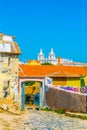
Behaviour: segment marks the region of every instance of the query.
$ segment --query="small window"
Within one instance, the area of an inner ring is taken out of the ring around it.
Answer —
[[[11,60],[9,56],[8,58],[8,66],[10,66],[10,65]]]
[[[0,36],[0,40],[2,40],[2,36]]]

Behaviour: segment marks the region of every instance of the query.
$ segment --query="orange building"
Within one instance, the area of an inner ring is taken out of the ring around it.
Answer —
[[[87,69],[83,67],[71,66],[57,66],[43,65],[44,66],[40,65],[34,66],[35,65],[29,66],[30,65],[25,65],[22,64],[18,66],[20,67],[22,71],[19,72],[19,77],[47,77],[47,76],[52,78],[53,80],[53,85],[58,85],[73,86],[79,86],[81,85],[80,80],[81,76],[83,75],[87,75]]]
[[[28,60],[28,65],[40,65],[40,61],[38,60]]]

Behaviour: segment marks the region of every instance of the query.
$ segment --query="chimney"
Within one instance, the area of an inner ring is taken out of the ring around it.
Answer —
[[[58,57],[58,66],[62,65],[61,64],[61,60],[60,62],[61,58],[62,57]]]

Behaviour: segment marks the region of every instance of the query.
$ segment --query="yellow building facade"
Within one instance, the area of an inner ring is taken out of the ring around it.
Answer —
[[[70,78],[62,77],[56,77],[54,78],[53,76],[52,80],[53,78],[53,85],[67,86],[71,86],[80,87],[81,83],[80,82],[80,78],[78,77],[68,77]]]
[[[38,60],[29,60],[28,63],[28,65],[40,65],[40,61]]]
[[[87,85],[87,75],[85,77],[84,75],[84,79],[83,77],[85,84],[86,87]]]
[[[32,95],[30,94],[34,95],[38,93],[40,88],[39,87],[40,83],[39,82],[35,82],[35,84],[31,86],[25,86],[25,94],[28,95]],[[34,91],[33,89],[34,87]]]
[[[67,78],[66,82],[66,86],[71,86],[80,87],[81,84],[80,79],[81,78],[76,77],[74,78]]]

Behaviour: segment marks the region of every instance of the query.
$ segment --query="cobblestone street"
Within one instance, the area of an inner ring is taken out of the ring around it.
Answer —
[[[22,127],[19,123],[19,126],[17,126],[19,130],[87,130],[87,121],[85,120],[78,119],[74,118],[67,117],[64,115],[62,115],[52,112],[43,111],[29,110],[29,115],[25,115],[28,116],[27,120],[25,119],[23,120],[24,124]]]

